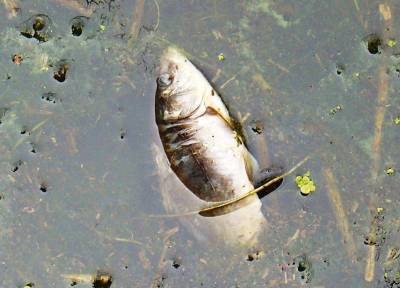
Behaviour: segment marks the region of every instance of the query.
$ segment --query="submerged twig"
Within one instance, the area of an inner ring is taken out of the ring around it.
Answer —
[[[374,131],[374,136],[372,150],[372,156],[373,158],[371,174],[372,172],[372,179],[375,181],[380,169],[381,156],[381,152],[382,132],[384,119],[386,108],[386,104],[388,96],[388,77],[386,71],[386,66],[387,65],[383,64],[379,69],[379,73],[378,102],[376,110],[375,118]]]
[[[85,7],[75,0],[52,0],[59,4],[67,8],[74,10],[78,12],[83,16],[90,17],[93,13],[93,9],[89,7]]]
[[[17,1],[15,0],[3,0],[3,6],[4,4],[6,11],[7,9],[7,15],[8,19],[9,19],[13,18],[17,16],[17,10],[18,6],[17,5]]]
[[[331,168],[324,168],[324,175],[327,186],[328,194],[336,219],[336,224],[343,238],[348,256],[355,262],[356,253],[357,251],[353,236],[351,231],[346,213],[343,204],[340,193],[337,187],[333,173]]]
[[[364,273],[364,277],[365,281],[370,282],[372,282],[374,278],[375,266],[375,262],[376,246],[374,245],[369,245],[368,247],[366,260],[366,264]]]
[[[384,119],[386,110],[386,104],[388,100],[389,80],[387,73],[386,73],[388,61],[388,57],[385,52],[381,54],[381,64],[378,71],[379,71],[378,77],[379,77],[377,106],[375,115],[374,136],[372,147],[372,160],[371,175],[373,180],[376,180],[380,169],[381,155],[382,132]],[[373,245],[369,245],[368,249],[364,274],[364,278],[367,282],[371,282],[374,280],[376,247]],[[383,30],[384,40],[389,38],[388,32],[392,30],[392,26],[391,7],[386,3],[379,4],[379,11],[384,21],[385,26]],[[376,195],[372,193],[369,203],[370,209],[374,209],[376,206]]]
[[[137,0],[135,6],[133,10],[132,17],[133,20],[130,29],[129,33],[128,48],[132,48],[137,39],[139,34],[143,16],[145,0]]]

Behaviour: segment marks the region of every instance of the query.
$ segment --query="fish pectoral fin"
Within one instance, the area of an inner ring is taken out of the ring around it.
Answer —
[[[212,90],[209,95],[206,95],[205,100],[206,107],[211,109],[216,113],[233,129],[234,129],[235,125],[233,120],[229,114],[229,113],[226,107],[221,98],[215,91],[216,90]]]
[[[243,160],[244,158],[246,172],[250,180],[250,181],[254,182],[254,178],[257,174],[259,169],[259,166],[257,161],[251,153],[243,146]]]
[[[284,169],[281,167],[274,166],[266,168],[265,168],[258,170],[254,178],[253,183],[255,187],[258,187],[262,185],[272,179],[284,173]]]

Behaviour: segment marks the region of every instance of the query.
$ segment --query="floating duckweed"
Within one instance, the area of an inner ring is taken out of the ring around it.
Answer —
[[[311,173],[308,171],[302,176],[297,176],[295,179],[295,181],[302,195],[308,195],[316,190],[316,188],[315,184],[311,178],[310,177]]]
[[[335,114],[343,109],[341,105],[338,105],[333,108],[331,109],[330,110],[329,114],[331,115],[335,115]]]
[[[400,125],[400,115],[398,116],[393,120],[395,125]]]
[[[43,14],[37,14],[20,24],[20,34],[27,38],[34,38],[38,40],[40,42],[45,42],[49,40],[51,36],[52,32],[52,22],[48,16]]]
[[[34,20],[32,27],[35,31],[40,31],[44,29],[45,25],[45,21],[43,17],[39,16],[37,16]]]
[[[221,53],[217,56],[219,61],[224,61],[225,59],[225,55],[222,53]]]
[[[391,176],[395,174],[395,169],[392,167],[388,167],[385,169],[385,173],[390,176]]]
[[[389,47],[393,47],[396,46],[397,43],[396,40],[392,39],[389,39],[387,43],[387,44]]]

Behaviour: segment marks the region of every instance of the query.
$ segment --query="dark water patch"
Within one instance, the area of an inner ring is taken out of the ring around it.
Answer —
[[[82,16],[78,16],[72,19],[70,24],[71,26],[71,31],[72,35],[78,37],[82,35],[89,19],[88,17]]]
[[[345,72],[345,66],[343,64],[340,64],[336,65],[336,73],[339,77],[340,76]]]
[[[39,188],[41,192],[46,193],[48,191],[48,187],[46,183],[43,182],[41,183]]]
[[[53,76],[53,78],[59,82],[64,82],[66,79],[67,73],[70,67],[69,68],[69,63],[65,60],[60,60],[55,66],[55,70]]]
[[[172,261],[172,267],[176,269],[180,268],[182,264],[182,259],[178,257],[175,257]]]
[[[21,166],[22,166],[23,162],[22,160],[19,160],[15,162],[12,166],[12,167],[11,171],[13,172],[17,172]]]
[[[120,139],[123,140],[124,140],[127,134],[127,131],[125,129],[121,129],[120,132]]]
[[[55,104],[57,101],[61,101],[57,98],[57,94],[53,92],[47,92],[42,95],[41,99],[47,102]]]
[[[371,34],[367,36],[366,36],[364,40],[368,49],[369,53],[375,55],[375,54],[379,54],[381,53],[382,45],[382,41],[380,37],[376,34]]]

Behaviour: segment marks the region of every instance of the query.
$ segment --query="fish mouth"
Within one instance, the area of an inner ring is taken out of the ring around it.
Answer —
[[[169,78],[173,77],[179,68],[182,64],[183,63],[187,61],[187,58],[177,49],[173,47],[168,47],[162,54],[160,61],[158,77],[159,79],[161,76],[166,77],[167,74],[169,74]]]

